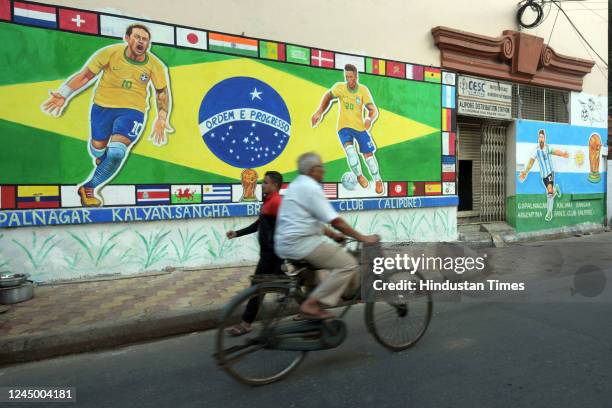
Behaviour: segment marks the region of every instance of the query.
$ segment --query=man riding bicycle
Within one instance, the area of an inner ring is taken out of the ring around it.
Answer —
[[[284,196],[279,210],[274,241],[276,254],[281,258],[306,261],[315,268],[329,270],[330,274],[326,277],[302,304],[300,308],[304,316],[322,319],[334,317],[332,314],[322,309],[322,305],[335,306],[345,291],[355,289],[359,286],[358,261],[339,245],[330,242],[323,237],[327,236],[337,242],[342,242],[348,236],[365,243],[376,243],[380,238],[376,235],[362,235],[341,218],[324,195],[321,184],[325,172],[320,156],[312,152],[301,155],[298,159],[298,170],[300,174],[289,186]],[[324,225],[329,224],[342,233],[337,233]]]

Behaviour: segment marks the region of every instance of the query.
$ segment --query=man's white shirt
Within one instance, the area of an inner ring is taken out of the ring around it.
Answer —
[[[276,254],[281,258],[298,260],[304,258],[315,250],[322,243],[326,241],[323,232],[323,227],[339,216],[325,196],[321,185],[311,177],[300,174],[288,187],[283,197],[277,219],[274,241]]]

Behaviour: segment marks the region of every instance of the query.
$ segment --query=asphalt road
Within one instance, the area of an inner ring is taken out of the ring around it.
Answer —
[[[263,387],[253,388],[239,384],[218,368],[212,358],[214,332],[197,333],[101,352],[71,356],[0,369],[0,386],[33,387],[37,386],[76,387],[77,403],[15,403],[1,406],[157,407],[434,407],[611,407],[612,401],[612,233],[598,236],[514,247],[497,257],[500,277],[524,283],[531,290],[527,299],[502,302],[496,297],[463,297],[461,301],[438,301],[428,333],[415,348],[399,353],[391,353],[377,344],[364,328],[362,307],[355,307],[348,317],[349,337],[338,349],[310,353],[303,364],[284,381]],[[589,276],[577,271],[587,264],[598,266],[595,289]]]

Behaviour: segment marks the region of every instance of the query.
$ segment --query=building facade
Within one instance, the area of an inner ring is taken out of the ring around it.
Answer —
[[[518,30],[515,2],[494,2],[472,10],[470,2],[432,2],[407,6],[398,0],[377,4],[316,1],[300,7],[282,1],[182,2],[180,6],[161,2],[142,7],[134,3],[115,1],[48,1],[44,4],[2,0],[0,4],[0,38],[16,46],[2,50],[5,70],[0,115],[3,142],[0,202],[0,270],[29,272],[37,282],[115,274],[131,274],[168,267],[209,267],[252,263],[259,254],[255,237],[227,240],[225,232],[251,223],[261,206],[261,178],[267,170],[279,170],[289,183],[296,175],[295,159],[305,151],[319,151],[328,168],[323,191],[350,223],[366,233],[379,233],[386,241],[455,241],[459,218],[480,222],[505,221],[521,232],[587,222],[604,223],[605,211],[607,129],[599,122],[600,105],[606,106],[606,72],[579,43],[567,22],[551,26],[551,17],[533,30]],[[363,132],[363,122],[345,122],[335,102],[317,124],[311,119],[326,91],[336,95],[344,87],[346,64],[356,67],[361,94],[345,100],[343,109],[365,110],[364,106],[376,106],[377,115],[369,132],[372,142],[355,138],[355,157],[346,150],[345,128]],[[152,45],[139,66],[128,58],[125,34],[131,23],[146,26]],[[59,110],[49,113],[49,91],[58,92],[87,67],[95,76],[76,93],[66,94],[68,103]],[[592,24],[582,13],[567,11],[595,50],[607,48],[606,23]],[[156,134],[160,111],[167,113],[168,143],[157,143]],[[537,156],[539,131],[546,133],[547,158]],[[105,118],[118,112],[104,109],[129,109],[116,123]],[[368,180],[367,187],[355,181],[360,173]]]

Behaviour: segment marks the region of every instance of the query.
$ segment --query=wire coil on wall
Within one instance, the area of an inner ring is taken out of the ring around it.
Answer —
[[[533,28],[539,25],[542,21],[544,17],[544,11],[542,5],[535,0],[526,0],[526,1],[519,3],[519,8],[517,12],[517,20],[520,26],[524,28]],[[522,19],[527,16],[525,16],[525,12],[529,10],[536,15],[535,19],[531,22],[526,22]]]

